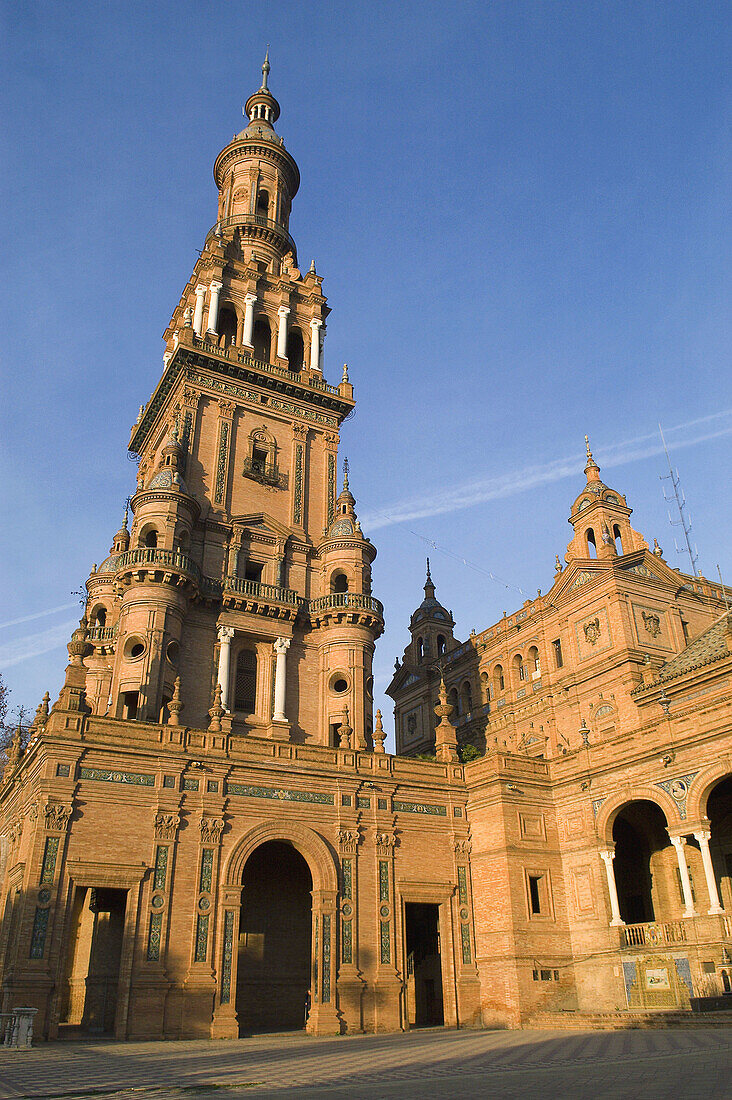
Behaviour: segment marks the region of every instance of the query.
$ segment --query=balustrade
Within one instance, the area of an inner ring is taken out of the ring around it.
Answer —
[[[273,600],[296,607],[299,601],[297,593],[293,590],[243,578],[227,577],[224,582],[224,592],[231,592],[254,598]]]
[[[686,924],[682,919],[668,922],[650,922],[626,925],[620,927],[620,947],[635,947],[667,945],[687,942],[688,937]]]
[[[160,569],[181,571],[200,579],[200,568],[190,557],[177,551],[151,547],[129,550],[119,555],[115,568],[118,573],[133,568],[143,566],[149,566]]]
[[[371,596],[359,593],[345,592],[347,593],[335,593],[310,600],[308,606],[311,613],[334,609],[353,610],[366,610],[383,617],[383,606],[380,601]]]

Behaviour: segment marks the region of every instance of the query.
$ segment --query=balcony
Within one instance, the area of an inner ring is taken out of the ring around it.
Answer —
[[[380,601],[369,595],[348,592],[344,593],[335,593],[310,600],[306,606],[314,625],[326,625],[329,619],[358,623],[371,628],[377,627],[379,634],[383,628],[383,606]]]
[[[662,945],[672,945],[688,942],[687,922],[683,920],[675,920],[666,922],[651,922],[625,925],[619,928],[621,948],[658,947]]]
[[[278,222],[261,215],[250,213],[241,213],[221,220],[220,225],[222,229],[235,228],[240,228],[245,236],[258,238],[273,243],[285,245],[285,251],[290,250],[296,258],[297,252],[295,243],[286,228]],[[207,243],[215,231],[215,227],[208,232]]]
[[[129,550],[119,555],[116,565],[116,578],[130,584],[133,574],[138,574],[137,579],[142,581],[148,574],[151,580],[180,585],[193,581],[197,584],[201,581],[200,568],[192,558],[175,550],[170,550],[154,547]]]
[[[286,588],[237,577],[227,577],[223,583],[223,603],[225,607],[250,613],[291,620],[295,619],[302,602],[295,591]]]
[[[327,383],[317,376],[304,371],[297,373],[271,363],[256,358],[247,351],[232,344],[222,348],[212,340],[202,337],[193,336],[193,347],[202,350],[207,354],[222,358],[245,367],[249,367],[281,379],[300,388],[304,386],[310,389],[340,397],[338,388]]]
[[[102,645],[112,641],[116,638],[117,632],[117,626],[92,626],[88,632],[87,641]]]
[[[286,489],[288,482],[287,474],[281,471],[276,463],[264,462],[256,459],[248,458],[244,461],[243,470],[244,475],[262,484]]]

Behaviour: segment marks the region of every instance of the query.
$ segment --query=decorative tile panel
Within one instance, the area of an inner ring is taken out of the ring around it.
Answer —
[[[697,771],[655,784],[669,794],[674,801],[679,811],[679,815],[682,820],[686,818],[686,802],[690,785],[698,773],[698,769]]]
[[[212,848],[205,848],[202,853],[201,864],[199,890],[200,892],[211,893],[212,885],[213,857],[214,853]]]
[[[46,937],[48,926],[50,913],[50,909],[46,908],[36,908],[32,933],[29,955],[29,959],[42,959],[44,954]]]
[[[207,914],[199,914],[197,917],[194,962],[205,962],[207,955],[207,945],[210,916]]]
[[[388,921],[382,921],[380,924],[380,960],[382,964],[388,965],[391,961],[390,932],[390,925]]]
[[[335,514],[336,488],[336,459],[334,454],[329,452],[328,455],[328,471],[327,475],[328,479],[327,494],[327,520],[329,526],[332,522]]]
[[[393,811],[409,813],[438,816],[446,816],[447,812],[446,807],[437,805],[423,804],[411,802],[393,801]]]
[[[229,782],[226,786],[226,792],[230,795],[239,795],[249,797],[330,805],[334,805],[334,795],[325,793],[258,787]]]
[[[224,915],[223,945],[221,991],[221,1004],[229,1004],[231,999],[231,988],[234,920],[235,916],[234,911],[228,909]]]
[[[457,867],[459,898],[460,904],[468,904],[467,878],[466,866],[459,866]]]
[[[268,406],[313,422],[334,427],[338,427],[338,422],[337,418],[304,407],[298,406],[289,402],[285,402],[273,397],[269,397]]]
[[[463,964],[471,964],[470,926],[467,924],[461,924],[461,936],[462,958]]]
[[[365,809],[370,808],[371,802],[369,798],[360,796],[357,796],[356,803],[357,808]]]
[[[154,877],[154,890],[164,890],[166,883],[168,856],[168,847],[165,845],[158,845],[156,849]]]
[[[162,913],[157,912],[150,915],[147,950],[147,961],[159,961],[160,955],[162,924]]]
[[[100,781],[131,785],[154,786],[155,778],[153,774],[124,772],[95,768],[81,767],[79,771],[79,778],[96,781]]]
[[[389,864],[387,860],[381,860],[379,863],[379,899],[382,901],[388,901],[389,897]]]
[[[352,900],[352,860],[349,858],[342,861],[342,895],[344,899]]]
[[[331,996],[331,916],[328,914],[323,914],[323,963],[322,986],[322,1002],[326,1003],[330,1002]]]
[[[304,449],[302,444],[298,443],[295,448],[294,492],[293,523],[296,525],[302,525],[303,507],[303,457]]]
[[[182,787],[183,791],[199,791],[199,779],[186,776],[183,778]]]
[[[54,879],[56,861],[59,847],[59,842],[60,838],[56,836],[51,836],[46,838],[40,880],[40,885],[48,885],[53,883]]]
[[[342,921],[342,963],[349,964],[353,962],[352,951],[352,921]]]
[[[226,476],[228,468],[229,440],[230,424],[228,420],[222,420],[220,427],[219,444],[215,486],[214,503],[219,504],[223,503],[226,484]]]
[[[606,799],[606,796],[601,797],[592,801],[592,805],[593,813],[594,817],[597,817],[600,808]]]
[[[192,383],[223,393],[260,404],[260,394],[255,391],[250,391],[238,386],[198,373],[188,368],[185,373],[186,379]]]

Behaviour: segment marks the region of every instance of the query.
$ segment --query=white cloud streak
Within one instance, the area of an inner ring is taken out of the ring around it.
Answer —
[[[382,510],[373,509],[361,517],[362,526],[369,531],[397,524],[458,511],[494,500],[509,498],[526,491],[576,475],[578,471],[578,455],[574,455],[471,481],[420,497],[388,505]],[[668,428],[664,430],[668,446],[673,451],[732,434],[732,408]],[[664,453],[659,434],[655,432],[606,447],[595,456],[602,469],[611,468]]]
[[[0,624],[0,629],[8,628],[54,614],[69,610],[78,605],[74,603],[69,603],[61,605],[1,623]]]
[[[0,645],[0,670],[6,669],[34,657],[42,655],[61,646],[68,640],[73,629],[78,625],[77,620],[72,619],[40,632],[24,636],[13,641]]]

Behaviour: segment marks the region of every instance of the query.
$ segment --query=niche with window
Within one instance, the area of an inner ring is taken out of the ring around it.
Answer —
[[[495,694],[499,695],[503,693],[505,689],[505,680],[503,667],[501,664],[497,664],[494,669],[493,678]]]
[[[540,659],[538,648],[535,646],[530,646],[528,653],[528,666],[530,675],[533,680],[539,679],[541,674]]]
[[[547,873],[543,871],[526,871],[526,878],[528,909],[530,917],[551,917],[551,900]]]
[[[555,667],[560,670],[563,666],[563,659],[561,639],[558,638],[552,641],[552,646],[554,657]]]
[[[270,200],[269,193],[264,189],[260,189],[257,195],[256,210],[257,215],[267,218],[269,213],[269,208]]]
[[[92,629],[97,628],[104,628],[106,624],[107,616],[106,608],[102,605],[97,605],[93,610],[91,615],[89,624]]]
[[[218,330],[219,336],[218,343],[220,347],[228,347],[236,343],[238,322],[236,312],[230,307],[223,307],[219,309],[218,323]]]
[[[304,362],[304,342],[302,333],[298,328],[292,327],[288,334],[286,348],[286,353],[288,360],[288,368],[290,372],[297,373],[302,370]]]
[[[513,657],[513,668],[514,680],[518,682],[526,681],[527,677],[526,665],[524,664],[523,655],[518,654]]]
[[[139,546],[143,548],[156,548],[158,545],[158,533],[154,526],[148,525],[141,530],[139,541]]]
[[[256,707],[257,654],[251,649],[242,649],[237,656],[234,695],[234,710],[248,714],[255,713]]]
[[[588,528],[586,532],[586,536],[588,556],[591,558],[596,558],[597,554],[596,541],[594,531],[592,528]]]
[[[460,708],[460,700],[457,688],[452,686],[448,692],[448,702],[453,708],[452,718],[461,713]]]
[[[347,574],[341,571],[336,571],[331,578],[331,593],[345,593],[349,591]]]
[[[446,638],[441,634],[437,634],[437,652],[438,656],[442,656],[446,651]]]
[[[462,683],[460,691],[462,708],[463,713],[469,714],[473,710],[472,691],[470,681],[466,680]]]
[[[262,483],[282,488],[286,488],[286,477],[280,471],[277,460],[277,445],[273,435],[263,426],[251,432],[249,438],[249,451],[244,463],[243,475]]]

